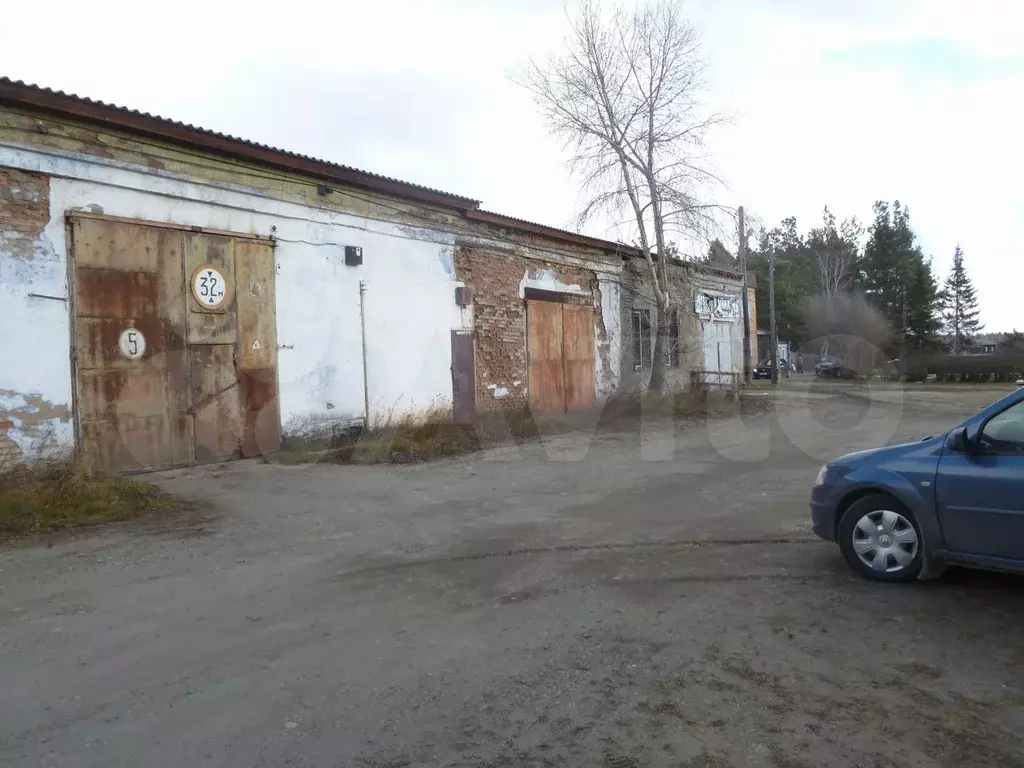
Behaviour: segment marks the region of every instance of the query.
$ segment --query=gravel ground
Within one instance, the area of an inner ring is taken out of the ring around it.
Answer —
[[[1024,764],[1024,578],[954,570],[938,581],[905,586],[872,585],[849,573],[835,548],[810,535],[806,501],[819,462],[852,448],[938,431],[999,396],[991,389],[940,391],[886,389],[868,400],[860,389],[792,384],[777,394],[775,414],[675,431],[653,416],[637,429],[598,435],[577,434],[433,464],[396,467],[283,466],[244,462],[156,475],[161,486],[199,501],[197,513],[42,540],[0,550],[0,763],[18,766],[609,766],[777,766],[1019,766]]]

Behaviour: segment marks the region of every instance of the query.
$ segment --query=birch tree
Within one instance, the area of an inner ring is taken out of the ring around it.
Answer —
[[[858,241],[864,231],[855,218],[843,221],[837,228],[836,219],[827,206],[824,209],[822,227],[811,230],[807,238],[807,246],[817,268],[820,295],[832,299],[848,291],[854,278],[858,253]]]
[[[572,16],[564,50],[545,62],[532,62],[516,80],[531,92],[552,133],[565,140],[571,156],[570,167],[582,184],[584,204],[579,217],[580,226],[601,213],[623,218],[635,234],[637,247],[644,257],[656,310],[656,335],[648,390],[663,391],[673,298],[669,278],[667,245],[673,237],[703,235],[713,226],[719,207],[707,199],[707,191],[718,184],[705,148],[709,130],[725,121],[720,113],[708,111],[704,102],[706,69],[696,31],[681,14],[679,1],[649,0],[627,10],[624,6],[603,7],[598,0],[582,0]]]

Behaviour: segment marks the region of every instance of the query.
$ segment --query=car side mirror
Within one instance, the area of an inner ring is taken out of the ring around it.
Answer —
[[[958,453],[970,454],[972,452],[973,444],[966,427],[962,427],[954,430],[949,434],[946,444],[949,449]]]

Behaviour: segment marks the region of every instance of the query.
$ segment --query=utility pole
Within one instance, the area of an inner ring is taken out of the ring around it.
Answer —
[[[776,323],[775,292],[775,250],[773,246],[769,252],[769,300],[771,347],[770,354],[772,383],[777,385],[779,371],[777,330]]]
[[[904,282],[902,293],[902,313],[901,336],[901,368],[905,374],[907,371],[907,303],[907,292],[906,285]]]
[[[744,383],[748,383],[751,379],[751,348],[749,302],[749,292],[746,235],[744,206],[738,206],[738,233],[739,241],[738,252],[742,277],[742,309],[743,331],[743,369]]]

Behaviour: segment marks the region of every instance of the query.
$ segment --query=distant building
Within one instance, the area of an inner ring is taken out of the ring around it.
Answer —
[[[963,354],[968,355],[976,355],[993,354],[999,351],[1000,346],[1008,334],[998,333],[987,333],[985,334],[980,334],[971,340],[970,344],[964,348]]]
[[[688,389],[696,378],[700,383],[725,386],[739,383],[743,373],[743,281],[741,273],[703,263],[674,260],[668,265],[670,292],[674,304],[671,310],[666,382],[671,391]],[[649,268],[641,254],[632,251],[625,255],[622,289],[622,389],[643,389],[649,380],[656,333],[656,307],[650,285]],[[756,335],[755,286],[751,282],[747,292],[752,358]]]

